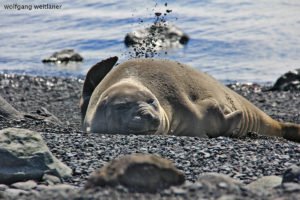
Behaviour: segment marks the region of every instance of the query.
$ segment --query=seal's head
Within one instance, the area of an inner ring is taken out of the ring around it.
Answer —
[[[84,123],[87,132],[105,133],[114,134],[160,134],[165,133],[169,123],[168,122],[166,115],[158,100],[152,92],[144,86],[135,81],[125,79],[113,85],[102,93],[97,103],[95,108],[87,117]]]

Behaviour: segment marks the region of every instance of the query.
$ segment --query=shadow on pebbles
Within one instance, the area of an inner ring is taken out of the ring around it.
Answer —
[[[36,77],[13,75],[0,75],[0,95],[16,109],[25,113],[40,114],[46,109],[59,119],[62,124],[29,118],[13,120],[0,119],[0,128],[24,128],[39,132],[43,140],[52,154],[72,171],[72,176],[59,177],[56,173],[45,173],[36,180],[25,180],[12,183],[0,184],[0,199],[220,199],[300,199],[299,171],[300,159],[300,145],[280,138],[269,138],[252,134],[245,138],[237,139],[220,137],[212,139],[195,138],[191,137],[159,136],[148,135],[144,136],[126,135],[85,134],[80,131],[80,113],[78,105],[82,84],[82,80],[50,77]],[[277,120],[289,121],[299,123],[300,92],[268,91],[267,88],[256,85],[231,85],[230,87],[247,98],[252,102]],[[133,159],[132,156],[141,156]]]

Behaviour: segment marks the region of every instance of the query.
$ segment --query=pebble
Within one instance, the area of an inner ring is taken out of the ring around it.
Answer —
[[[35,181],[31,180],[24,182],[18,182],[11,185],[12,188],[14,188],[22,190],[30,190],[34,189],[37,185],[37,183]]]
[[[43,175],[42,180],[48,184],[48,185],[52,185],[61,183],[60,177],[59,179],[57,176],[50,175],[48,174],[44,174],[46,175]]]
[[[0,191],[4,191],[9,188],[8,186],[4,184],[0,184]]]
[[[170,189],[172,193],[174,193],[176,195],[183,195],[187,193],[188,192],[184,189],[179,187],[171,187]]]

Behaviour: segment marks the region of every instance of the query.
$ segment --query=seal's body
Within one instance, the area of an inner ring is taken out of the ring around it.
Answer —
[[[228,136],[237,137],[246,135],[249,132],[255,132],[259,134],[284,137],[291,140],[300,141],[300,126],[295,124],[287,123],[281,123],[274,120],[247,100],[241,96],[220,83],[212,77],[202,72],[197,71],[189,66],[174,61],[150,59],[135,59],[124,62],[113,69],[112,68],[117,61],[117,57],[113,57],[96,64],[88,73],[84,84],[81,102],[81,106],[83,125],[83,130],[87,132],[107,133],[136,134],[165,134],[206,137]]]

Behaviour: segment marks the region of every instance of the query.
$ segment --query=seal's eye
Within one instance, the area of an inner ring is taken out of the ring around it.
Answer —
[[[157,108],[157,103],[155,99],[150,99],[146,101],[146,102],[156,108]]]
[[[146,102],[149,104],[151,104],[155,103],[155,100],[153,99],[148,99]]]

